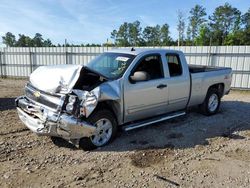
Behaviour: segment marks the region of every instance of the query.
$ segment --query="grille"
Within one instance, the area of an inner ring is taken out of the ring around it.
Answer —
[[[57,109],[60,104],[61,100],[61,97],[59,96],[52,95],[39,90],[34,87],[30,84],[27,84],[25,88],[25,94],[27,98],[31,100],[41,104],[48,107],[55,109]]]

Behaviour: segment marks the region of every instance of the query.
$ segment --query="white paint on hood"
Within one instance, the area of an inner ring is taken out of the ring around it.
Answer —
[[[72,89],[76,82],[79,77],[82,66],[80,65],[55,65],[53,66],[42,66],[37,68],[30,76],[30,81],[33,86],[40,90],[50,93],[56,93],[61,92],[66,93],[68,92]]]

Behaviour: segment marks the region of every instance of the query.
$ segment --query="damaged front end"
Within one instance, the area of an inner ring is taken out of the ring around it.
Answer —
[[[58,104],[56,108],[49,106],[44,105],[32,100],[26,96],[23,96],[16,99],[17,110],[19,117],[24,124],[32,131],[39,135],[53,136],[60,137],[67,139],[76,139],[84,137],[88,137],[94,134],[96,128],[92,125],[87,122],[75,117],[72,115],[67,113],[62,110],[63,102]],[[60,97],[60,100],[63,101],[65,97]]]
[[[78,68],[80,66],[70,67],[70,75],[66,73],[65,67],[53,67],[40,68],[43,69],[48,69],[47,74],[44,74],[44,70],[42,71],[38,69],[30,76],[30,81],[25,88],[25,96],[22,96],[16,99],[17,112],[23,123],[31,130],[37,134],[41,135],[61,137],[67,139],[79,139],[83,137],[89,137],[95,134],[96,127],[88,122],[88,118],[95,109],[100,101],[107,100],[120,100],[119,90],[113,82],[117,81],[110,81],[94,72],[84,67]],[[54,73],[54,71],[59,69],[63,69],[66,76],[57,74],[57,78]],[[49,79],[57,80],[57,82],[53,81],[50,85]],[[43,80],[41,85],[39,84],[39,80]],[[47,79],[47,85],[45,82],[43,79]],[[49,71],[52,74],[48,74]]]

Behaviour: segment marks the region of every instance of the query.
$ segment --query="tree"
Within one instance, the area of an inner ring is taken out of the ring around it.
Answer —
[[[40,33],[36,33],[33,39],[33,43],[35,47],[42,47],[43,45],[43,40],[45,39],[43,39],[41,34]]]
[[[242,16],[242,22],[244,26],[244,28],[250,28],[250,7],[247,12]]]
[[[118,32],[117,30],[113,30],[111,34],[111,38],[115,40],[116,45],[126,47],[126,46],[130,46],[129,39],[129,24],[126,22],[125,22],[120,26]]]
[[[243,37],[242,35],[243,44],[241,45],[250,45],[250,7],[247,12],[242,16],[242,22],[244,27],[243,30]]]
[[[166,46],[171,45],[172,41],[171,37],[170,36],[169,26],[168,24],[164,24],[164,26],[163,24],[160,30],[161,45]]]
[[[234,31],[228,34],[225,39],[223,44],[226,45],[250,45],[250,8],[247,12],[242,16],[241,21],[243,27],[240,29]]]
[[[183,43],[184,39],[185,26],[185,22],[184,13],[180,11],[178,11],[178,23],[177,27],[178,35],[178,46],[179,46]]]
[[[138,21],[134,21],[136,22],[130,23],[128,24],[129,36],[128,35],[129,40],[129,44],[133,46],[140,46],[140,45],[142,41],[141,37],[141,33],[142,27],[141,29],[140,22]]]
[[[194,42],[191,38],[191,29],[190,25],[188,25],[187,30],[187,36],[186,41],[186,45],[193,45],[193,41]]]
[[[247,41],[245,41],[244,34],[243,30],[239,30],[228,34],[225,39],[223,43],[225,45],[238,45],[247,44]]]
[[[44,41],[42,46],[45,47],[50,47],[54,46],[51,41],[52,40],[48,39]]]
[[[130,23],[124,22],[119,28],[118,30],[113,30],[111,33],[111,38],[114,39],[116,45],[119,46],[140,46],[142,42],[141,33],[142,27],[141,29],[140,22],[138,21],[134,21],[136,22]]]
[[[5,36],[2,37],[3,43],[8,47],[14,47],[16,45],[16,41],[15,34],[14,36],[11,32],[7,32],[5,35]]]
[[[144,28],[143,33],[143,38],[146,46],[157,46],[161,44],[161,29],[160,25],[157,25],[153,27],[152,26],[148,26]]]
[[[190,10],[189,22],[187,33],[188,37],[192,42],[192,43],[194,42],[196,37],[197,37],[199,31],[202,24],[206,22],[206,19],[204,18],[207,14],[206,13],[205,8],[200,5],[195,5],[195,7]]]
[[[16,46],[19,47],[33,47],[34,46],[33,41],[30,37],[22,34],[19,34],[19,38],[16,43]]]
[[[199,34],[195,39],[195,44],[201,46],[207,45],[206,46],[210,45],[210,43],[211,33],[208,25],[206,24],[204,24],[200,27]]]
[[[217,7],[212,15],[213,16],[209,16],[210,23],[209,23],[211,30],[213,34],[213,43],[214,41],[216,45],[220,45],[224,44],[224,41],[228,34],[232,32],[234,32],[240,29],[241,12],[236,8],[232,7],[230,4],[226,3],[225,4],[225,5]]]

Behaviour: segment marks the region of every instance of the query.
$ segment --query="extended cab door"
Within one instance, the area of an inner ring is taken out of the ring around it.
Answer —
[[[177,53],[166,53],[165,56],[168,68],[168,77],[167,81],[168,85],[168,101],[169,103],[168,108],[168,112],[173,111],[180,110],[185,108],[188,102],[190,93],[190,76],[188,67],[184,54],[179,52],[180,53],[176,52]]]
[[[165,113],[167,109],[168,101],[168,91],[167,82],[165,76],[165,72],[163,67],[162,56],[160,53],[149,54],[144,56],[140,58],[131,71],[127,78],[124,79],[124,122],[132,121],[154,116]],[[145,81],[132,82],[129,77],[138,71],[144,71],[148,73],[149,79]]]

